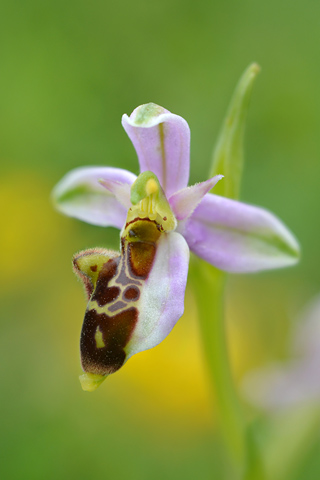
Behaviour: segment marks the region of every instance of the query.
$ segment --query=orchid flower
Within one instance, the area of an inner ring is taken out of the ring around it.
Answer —
[[[250,403],[267,411],[279,411],[288,407],[306,403],[319,402],[320,396],[319,364],[320,360],[320,295],[307,306],[299,317],[290,340],[289,349],[290,359],[284,362],[279,362],[251,371],[244,379],[242,388],[244,395]]]
[[[57,208],[63,213],[94,225],[115,227],[121,229],[120,253],[99,248],[81,252],[74,257],[74,271],[84,282],[89,300],[81,335],[81,361],[85,373],[81,378],[83,389],[94,390],[106,376],[118,370],[133,354],[156,346],[168,335],[184,311],[184,297],[188,271],[189,249],[198,256],[218,268],[230,272],[253,272],[292,265],[297,261],[299,249],[297,241],[280,220],[266,210],[209,193],[223,175],[217,175],[205,181],[189,187],[190,129],[185,119],[151,103],[136,108],[130,116],[123,115],[122,124],[137,152],[141,174],[137,177],[125,169],[106,167],[86,167],[73,170],[64,177],[55,188],[53,196]]]

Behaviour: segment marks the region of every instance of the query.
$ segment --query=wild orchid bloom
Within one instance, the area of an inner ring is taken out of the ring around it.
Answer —
[[[268,411],[277,411],[292,406],[304,403],[320,402],[320,383],[319,374],[320,352],[320,296],[317,296],[306,308],[299,317],[290,342],[289,349],[290,359],[285,362],[278,362],[251,372],[245,378],[243,384],[243,392],[248,401],[254,405]]]
[[[291,265],[297,261],[299,247],[293,235],[277,218],[266,210],[208,193],[223,176],[219,175],[188,188],[190,144],[190,129],[184,119],[154,104],[146,104],[135,109],[131,116],[123,115],[122,124],[137,151],[141,173],[138,177],[123,169],[107,167],[87,167],[73,170],[63,178],[54,190],[54,198],[57,208],[65,214],[96,225],[118,227],[121,231],[121,254],[103,249],[95,249],[81,252],[74,257],[74,270],[84,282],[89,300],[81,335],[81,360],[85,373],[81,378],[83,389],[94,390],[107,375],[116,371],[135,353],[154,347],[167,336],[184,311],[184,295],[186,284],[190,249],[198,256],[220,269],[231,272],[252,272]]]

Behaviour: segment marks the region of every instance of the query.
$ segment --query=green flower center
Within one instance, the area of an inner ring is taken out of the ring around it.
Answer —
[[[175,216],[163,191],[158,179],[155,174],[149,171],[141,173],[131,187],[131,200],[132,206],[128,212],[126,224],[133,222],[136,218],[146,219],[146,218],[156,222],[161,228],[161,230],[167,232],[175,230],[177,223]]]

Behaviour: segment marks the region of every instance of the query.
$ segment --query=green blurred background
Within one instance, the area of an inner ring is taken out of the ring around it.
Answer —
[[[73,253],[86,247],[103,246],[118,248],[118,231],[94,227],[57,214],[49,203],[52,186],[71,168],[88,165],[113,165],[138,173],[137,157],[120,123],[121,116],[143,103],[153,101],[186,118],[191,128],[191,184],[207,177],[212,149],[235,84],[247,65],[255,60],[263,67],[253,91],[246,135],[246,163],[241,199],[273,210],[295,233],[302,244],[303,256],[299,267],[256,275],[229,276],[227,310],[231,356],[238,383],[249,369],[286,356],[287,337],[298,311],[319,291],[319,174],[320,80],[319,39],[320,3],[314,0],[224,1],[165,0],[157,2],[59,0],[39,1],[3,0],[0,9],[0,114],[1,296],[1,387],[0,474],[3,479],[182,479],[225,479],[228,471],[217,425],[214,398],[207,383],[192,291],[188,291],[185,315],[171,334],[158,348],[137,355],[92,395],[80,390],[78,340],[85,307],[84,295],[70,268]],[[311,440],[305,461],[296,470],[291,480],[320,479],[320,442]]]

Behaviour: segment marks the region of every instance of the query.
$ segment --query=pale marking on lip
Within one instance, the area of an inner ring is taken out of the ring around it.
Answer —
[[[99,326],[96,330],[95,337],[96,347],[99,348],[104,348],[105,346],[105,342],[104,344],[102,333]]]

